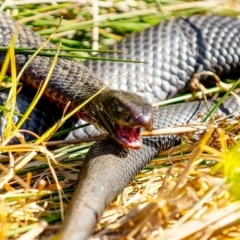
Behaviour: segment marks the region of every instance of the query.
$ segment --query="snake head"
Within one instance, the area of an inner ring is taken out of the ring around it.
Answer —
[[[109,90],[101,97],[98,112],[100,113],[99,116],[101,120],[100,125],[107,130],[114,139],[124,147],[136,149],[140,148],[142,143],[142,139],[140,135],[141,127],[148,131],[152,131],[153,125],[153,110],[151,105],[138,95],[122,91]]]

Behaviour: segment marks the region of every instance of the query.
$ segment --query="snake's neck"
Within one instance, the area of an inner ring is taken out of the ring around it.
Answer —
[[[101,108],[101,101],[103,98],[103,96],[105,96],[108,94],[109,90],[109,88],[105,88],[105,89],[101,91],[101,89],[96,90],[90,95],[80,99],[74,101],[74,105],[70,108],[74,108],[82,104],[83,104],[82,108],[76,113],[77,117],[82,119],[88,122],[89,123],[99,127],[106,130],[102,123],[101,118],[101,113],[103,110],[103,108]],[[99,91],[100,91],[99,94],[94,97],[93,96]],[[83,103],[86,102],[86,104]]]

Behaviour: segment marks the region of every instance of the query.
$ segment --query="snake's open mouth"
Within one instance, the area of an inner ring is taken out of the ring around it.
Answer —
[[[139,149],[141,146],[141,144],[140,127],[132,127],[122,126],[115,123],[115,135],[117,139],[121,144],[123,147],[135,149]]]

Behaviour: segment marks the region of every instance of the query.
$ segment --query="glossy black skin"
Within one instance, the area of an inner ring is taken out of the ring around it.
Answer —
[[[144,32],[132,36],[128,39],[124,40],[122,45],[114,49],[120,49],[124,46],[128,46],[128,53],[136,52],[136,49],[131,51],[131,47],[139,47],[143,42],[144,37],[151,39],[154,46],[153,48],[146,47],[147,52],[158,58],[158,54],[160,51],[160,59],[151,61],[161,67],[161,70],[155,69],[159,74],[160,78],[153,78],[151,83],[159,87],[160,92],[157,93],[162,100],[172,96],[179,90],[184,87],[194,74],[199,71],[204,70],[212,71],[222,77],[230,76],[236,78],[240,76],[239,72],[240,60],[240,20],[233,18],[213,16],[214,17],[202,16],[194,16],[187,19],[177,19],[165,22]],[[142,148],[138,150],[133,150],[120,147],[119,145],[112,141],[97,142],[90,150],[80,171],[79,178],[79,182],[61,229],[59,232],[61,239],[86,239],[94,232],[94,227],[99,220],[105,208],[152,159],[159,151],[169,148],[179,143],[180,139],[175,135],[166,135],[155,137],[148,137],[144,138]],[[200,121],[199,114],[205,116],[207,111],[205,102],[200,102],[186,103],[164,107],[157,110],[153,113],[154,122],[153,127],[155,129],[184,124],[195,121]],[[224,104],[219,107],[218,114],[227,115],[239,110],[239,105],[234,98],[229,98]],[[106,70],[104,63],[100,62],[95,64],[91,63],[97,71]],[[149,68],[154,70],[154,65],[150,65],[144,70],[149,71]],[[114,70],[118,69],[116,65],[112,65]],[[208,76],[203,76],[203,79],[209,80]],[[154,51],[154,47],[161,49],[158,51]],[[214,102],[210,102],[210,109]],[[123,66],[126,72],[127,66]],[[130,71],[134,71],[131,66]],[[134,70],[139,70],[138,66]]]
[[[164,54],[156,64],[160,64],[161,68],[157,69],[162,78],[154,79],[153,84],[159,85],[161,92],[160,97],[165,98],[170,97],[187,84],[194,73],[203,70],[210,70],[223,77],[238,73],[240,62],[240,20],[232,18],[199,16],[195,16],[187,19],[178,19],[166,22],[145,32],[141,36],[145,35],[150,39],[155,36],[163,43],[153,42],[164,50]],[[168,136],[148,137],[143,139],[143,146],[140,150],[125,149],[112,140],[95,143],[90,150],[80,171],[79,183],[68,210],[63,225],[59,230],[60,239],[77,240],[86,239],[93,233],[95,225],[100,218],[106,206],[116,197],[138,172],[144,168],[159,151],[173,146],[181,140],[175,135]],[[205,103],[195,102],[165,107],[155,111],[153,129],[173,126],[198,120],[198,113],[206,114],[207,110]],[[60,76],[53,79],[52,86],[48,94],[54,94],[53,87],[59,86],[59,82],[63,68],[70,68],[72,61],[60,59],[58,67],[55,69],[54,76]],[[89,88],[82,88],[87,91],[82,91],[76,87],[79,83],[70,77],[71,81],[66,81],[67,85],[64,89],[77,94],[70,97],[74,100],[78,93],[83,100],[89,93]],[[94,78],[91,72],[85,68],[79,67],[78,71],[86,73],[84,76],[91,80],[91,84],[83,81],[82,84],[98,91],[102,84]],[[219,109],[220,113],[227,115],[239,109],[239,104],[231,97]],[[1,23],[0,34],[7,29],[15,27],[13,21],[1,13],[0,18]],[[30,34],[27,34],[18,40],[25,45],[31,46],[39,40],[44,41],[37,34],[31,34],[32,42],[28,39]],[[41,70],[49,67],[49,62],[39,55],[32,67],[41,66]],[[25,56],[19,56],[18,63],[22,61],[19,67],[26,61]],[[9,41],[2,35],[0,41],[8,46]],[[135,45],[142,42],[134,35]],[[148,35],[160,31],[160,38],[158,35]],[[121,106],[115,109],[121,112]],[[1,62],[5,55],[0,55]],[[61,88],[65,85],[60,80]],[[131,117],[124,120],[131,121]],[[69,99],[63,98],[63,102]]]

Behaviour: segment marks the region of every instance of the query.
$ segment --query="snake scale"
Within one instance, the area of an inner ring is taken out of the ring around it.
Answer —
[[[95,143],[88,153],[79,174],[79,182],[62,226],[59,231],[58,239],[87,239],[92,233],[96,224],[106,207],[123,189],[134,177],[138,172],[144,168],[159,151],[166,149],[179,143],[180,139],[175,135],[168,135],[152,137],[144,137],[141,144],[138,137],[139,129],[143,127],[148,130],[174,126],[191,122],[200,121],[198,113],[207,114],[206,104],[200,101],[169,106],[152,111],[151,106],[143,98],[152,103],[158,99],[162,100],[172,96],[186,85],[194,73],[203,70],[209,70],[217,73],[220,77],[239,76],[238,71],[240,60],[240,20],[233,18],[213,16],[194,16],[186,19],[178,18],[165,22],[141,33],[133,35],[115,47],[126,50],[130,53],[139,54],[139,60],[148,62],[146,64],[138,65],[122,63],[116,66],[116,63],[92,62],[86,64],[94,70],[89,70],[77,61],[64,58],[58,60],[49,84],[45,92],[45,96],[60,105],[64,105],[70,100],[74,107],[101,88],[104,84],[91,72],[96,71],[103,80],[109,77],[108,74],[119,75],[126,73],[127,77],[122,76],[115,87],[124,90],[129,90],[136,93],[130,94],[123,91],[106,89],[102,94],[94,98],[78,115],[91,123],[97,121],[99,125],[105,128],[116,141],[110,140]],[[36,88],[44,81],[52,59],[48,57],[37,56],[25,71],[22,81],[26,84]],[[20,26],[16,46],[27,47],[39,47],[44,40],[27,28]],[[8,46],[15,28],[15,23],[3,13],[0,13],[0,46]],[[217,113],[225,116],[234,113],[238,114],[239,107],[237,101],[230,96],[219,108]],[[22,54],[16,54],[16,60],[18,71],[30,56]],[[5,54],[0,53],[0,62],[4,60]],[[215,101],[209,101],[210,107],[214,105]],[[55,47],[51,43],[46,47]],[[138,97],[136,92],[144,98]],[[103,107],[107,109],[107,114]]]

